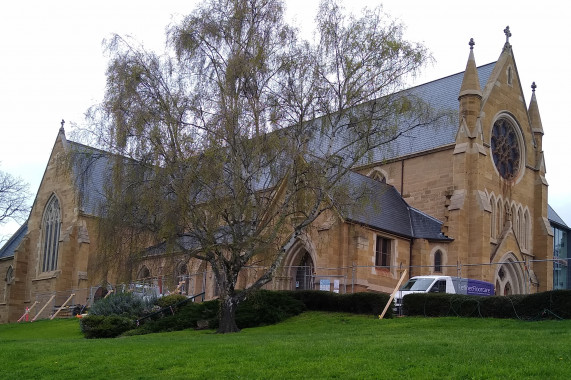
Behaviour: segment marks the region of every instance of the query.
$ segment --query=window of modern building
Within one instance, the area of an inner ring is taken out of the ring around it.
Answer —
[[[566,230],[555,227],[553,228],[554,234],[554,247],[553,254],[554,258],[553,269],[553,289],[569,289],[569,271],[568,264],[569,266],[568,246],[568,234]]]

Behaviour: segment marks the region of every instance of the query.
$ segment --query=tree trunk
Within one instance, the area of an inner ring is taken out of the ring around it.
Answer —
[[[219,326],[217,332],[220,333],[231,333],[240,331],[237,326],[235,321],[235,317],[236,311],[238,304],[238,300],[233,297],[226,297],[225,299],[221,300],[220,307]]]

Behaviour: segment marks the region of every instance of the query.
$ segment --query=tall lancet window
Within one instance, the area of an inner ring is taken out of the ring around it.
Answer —
[[[56,196],[54,194],[50,199],[45,209],[42,224],[42,233],[43,237],[42,246],[43,253],[42,262],[42,272],[47,272],[57,270],[58,251],[61,220],[61,214],[59,202]]]

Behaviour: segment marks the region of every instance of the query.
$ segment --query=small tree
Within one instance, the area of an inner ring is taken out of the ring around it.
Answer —
[[[434,121],[434,116],[422,102],[395,92],[403,86],[406,77],[417,72],[427,58],[426,48],[402,40],[402,26],[391,21],[378,10],[365,10],[361,17],[347,16],[334,1],[322,1],[317,18],[317,43],[302,41],[295,30],[283,21],[283,3],[278,0],[210,0],[201,5],[180,24],[171,28],[167,37],[174,54],[162,56],[147,52],[116,35],[108,45],[112,56],[107,73],[107,90],[103,103],[91,110],[93,129],[101,145],[122,158],[116,160],[114,180],[110,187],[102,224],[108,252],[141,252],[150,239],[166,242],[167,251],[206,261],[212,267],[219,288],[221,304],[219,333],[238,331],[234,318],[237,306],[252,291],[271,281],[287,250],[305,229],[325,210],[349,205],[353,198],[345,179],[350,168],[366,159],[368,154],[413,128]],[[243,290],[236,290],[239,272],[252,263],[264,263],[268,268]],[[127,250],[124,237],[127,230],[130,237]],[[143,242],[138,248],[132,242]]]

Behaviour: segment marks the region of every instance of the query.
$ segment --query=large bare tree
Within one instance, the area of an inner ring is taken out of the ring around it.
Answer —
[[[364,162],[370,153],[413,128],[434,121],[434,116],[422,103],[397,91],[429,58],[424,47],[403,40],[401,25],[392,21],[379,10],[366,10],[359,16],[349,16],[333,1],[322,1],[316,19],[316,41],[302,41],[297,31],[283,20],[284,6],[280,0],[208,0],[167,33],[171,53],[158,56],[116,35],[108,44],[111,58],[107,73],[107,91],[103,102],[91,111],[93,129],[101,146],[118,157],[103,214],[107,252],[139,253],[151,242],[165,242],[168,251],[202,260],[212,267],[220,292],[221,307],[219,333],[238,331],[234,318],[237,306],[252,291],[271,281],[287,250],[318,216],[329,208],[347,206],[353,199],[345,178],[351,167]],[[256,263],[263,264],[267,268],[243,289],[237,290],[238,276],[245,266]]]

